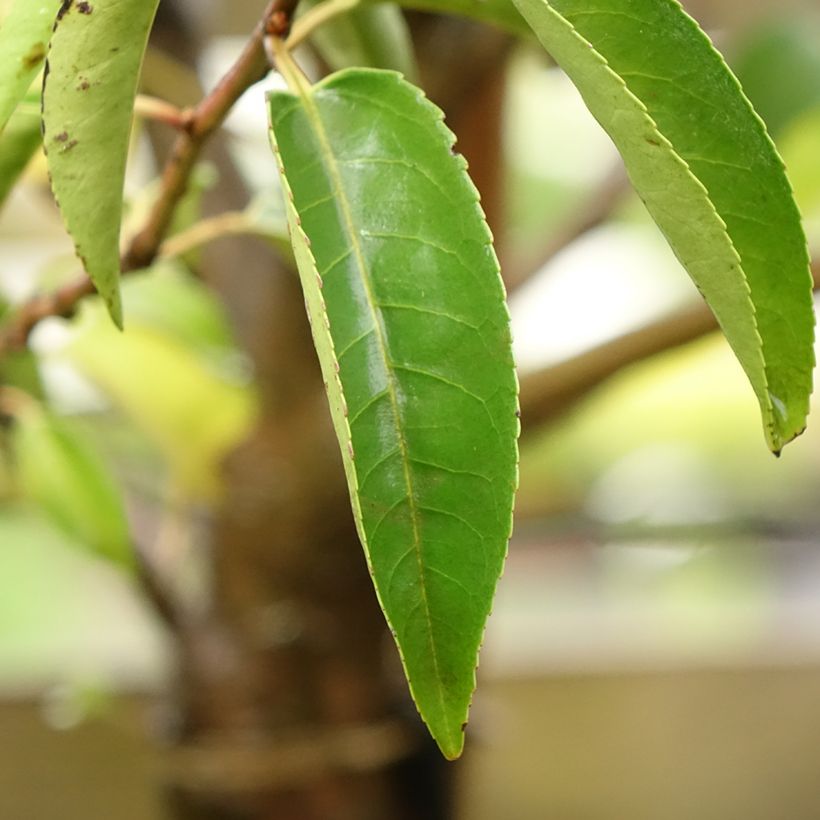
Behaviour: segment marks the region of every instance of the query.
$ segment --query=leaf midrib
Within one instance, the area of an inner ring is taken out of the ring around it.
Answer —
[[[377,344],[384,365],[387,382],[387,392],[395,425],[413,531],[413,549],[416,556],[419,574],[421,599],[428,626],[427,630],[436,681],[436,691],[443,717],[447,716],[446,704],[436,645],[432,631],[432,617],[427,590],[419,527],[419,514],[414,489],[414,483],[409,467],[410,460],[407,443],[402,425],[396,383],[389,357],[385,334],[372,286],[370,272],[355,227],[349,203],[345,195],[342,177],[318,108],[313,99],[311,87],[300,83],[298,93],[303,102],[307,116],[313,127],[320,145],[320,159],[331,181],[331,189],[336,191],[336,198],[344,229],[353,252],[367,298],[367,304],[372,317]],[[355,464],[354,471],[359,475]]]

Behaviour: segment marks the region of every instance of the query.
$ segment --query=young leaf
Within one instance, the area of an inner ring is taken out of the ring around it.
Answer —
[[[513,366],[508,315],[490,235],[463,159],[451,151],[455,137],[444,126],[440,112],[416,89],[391,72],[361,69],[342,71],[312,88],[297,76],[298,93],[273,93],[270,98],[272,133],[288,198],[292,240],[347,477],[356,521],[380,601],[399,648],[414,700],[446,757],[460,755],[482,634],[506,551],[517,471],[517,385]]]
[[[106,304],[115,323],[123,324],[119,288],[119,243],[124,178],[134,101],[141,63],[158,0],[93,0],[89,2],[64,1],[50,47],[43,98],[44,142],[53,189],[68,230],[86,270]]]
[[[711,307],[749,379],[760,403],[768,444],[775,453],[805,428],[813,365],[813,314],[806,242],[783,165],[762,124],[710,40],[673,0],[514,0],[542,43],[575,83],[589,108],[621,151],[636,190]]]
[[[11,115],[37,75],[45,59],[49,40],[61,0],[16,0],[0,26],[0,132],[2,132]]]

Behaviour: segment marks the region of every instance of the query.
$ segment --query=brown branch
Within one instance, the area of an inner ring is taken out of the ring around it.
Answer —
[[[176,207],[185,193],[191,173],[207,140],[221,125],[234,104],[247,89],[266,75],[269,66],[263,40],[273,27],[275,31],[286,30],[297,0],[272,0],[239,57],[213,90],[194,108],[186,114],[184,128],[177,138],[163,172],[160,193],[143,227],[131,240],[121,259],[121,270],[124,274],[147,267],[155,259],[172,220]],[[31,332],[39,322],[48,317],[70,317],[83,297],[94,293],[95,289],[89,278],[84,275],[49,294],[38,295],[23,305],[0,331],[0,357],[9,350],[24,347]]]
[[[524,376],[521,381],[521,395],[522,435],[531,434],[566,413],[580,400],[612,376],[625,368],[698,339],[716,330],[718,326],[714,316],[703,302],[684,308],[569,359]],[[820,289],[820,258],[812,262],[812,273],[815,289]]]

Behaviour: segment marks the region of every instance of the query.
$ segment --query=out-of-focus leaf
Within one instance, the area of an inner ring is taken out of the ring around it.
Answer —
[[[334,18],[329,24],[320,27],[312,34],[312,40],[323,58],[333,70],[359,66],[388,69],[399,71],[411,82],[416,82],[418,75],[410,33],[401,9],[392,3],[359,6],[349,12]],[[299,4],[303,10],[315,7],[318,3]]]
[[[820,212],[820,104],[791,121],[783,131],[780,140],[781,150],[794,180],[795,194],[798,203],[805,216],[812,222],[816,222]]]
[[[55,19],[62,0],[16,0],[0,25],[0,132],[2,132],[11,115],[42,67],[46,54]]]
[[[168,461],[171,477],[175,487],[192,500],[212,501],[220,490],[219,465],[226,454],[247,434],[255,414],[255,399],[249,387],[222,377],[195,351],[161,331],[132,322],[126,334],[115,334],[99,313],[89,312],[75,339],[64,354],[143,430]]]
[[[39,506],[74,540],[96,554],[123,566],[129,567],[133,561],[122,502],[116,485],[101,459],[82,431],[67,420],[55,417],[33,403],[27,404],[16,414],[12,435],[12,444],[17,475],[22,494]]]
[[[498,27],[513,34],[530,36],[531,32],[527,24],[516,9],[512,0],[401,0],[400,5],[407,8],[469,18]],[[364,0],[368,3],[376,2],[379,0]]]
[[[394,72],[361,69],[342,71],[312,88],[297,77],[299,93],[273,93],[270,98],[272,133],[288,198],[292,240],[347,477],[354,513],[379,599],[399,647],[413,697],[434,738],[448,759],[459,756],[473,690],[478,650],[507,547],[516,482],[517,392],[507,311],[492,240],[463,159],[452,152],[454,137],[443,124],[441,112]]]
[[[181,268],[179,264],[170,261],[156,263],[150,271],[129,277],[123,283],[124,302],[134,323],[169,336],[198,353],[205,359],[212,357],[216,368],[226,357],[235,361],[237,356],[236,345],[231,335],[224,312],[213,292]]]
[[[544,46],[579,88],[589,109],[613,139],[624,158],[636,190],[714,312],[758,396],[769,448],[777,452],[805,428],[812,383],[814,318],[806,241],[783,164],[762,124],[725,63],[696,23],[672,0],[514,0]]]
[[[78,255],[117,325],[123,325],[119,285],[119,248],[124,178],[134,102],[142,59],[159,0],[133,0],[81,2],[66,0],[61,10],[50,47],[43,98],[44,142],[53,190]]]
[[[806,19],[800,21],[783,19],[779,21],[770,21],[755,31],[742,48],[733,63],[734,69],[745,91],[773,134],[777,137],[792,119],[808,108],[820,103],[820,27]]]
[[[10,385],[38,398],[43,398],[43,389],[36,357],[29,349],[18,351],[6,351],[0,359],[0,385]]]
[[[39,107],[28,106],[23,103],[11,117],[5,128],[0,134],[0,208],[42,142]]]

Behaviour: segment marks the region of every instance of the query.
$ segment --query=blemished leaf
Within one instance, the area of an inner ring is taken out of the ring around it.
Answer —
[[[39,507],[74,540],[96,554],[124,567],[132,566],[133,560],[123,504],[117,487],[101,458],[81,430],[67,420],[53,416],[33,402],[26,405],[16,417],[13,429],[12,442],[16,472],[22,493]]]
[[[98,0],[90,2],[65,1],[62,7],[50,47],[43,98],[44,142],[53,191],[80,259],[117,325],[122,326],[122,312],[119,288],[119,249],[124,178],[134,102],[142,60],[158,0]]]
[[[0,209],[12,189],[42,142],[39,105],[29,105],[23,104],[15,111],[4,129],[0,134]]]
[[[0,26],[0,133],[2,131],[20,101],[24,96],[43,65],[55,19],[62,0],[16,0]]]
[[[292,240],[359,531],[378,596],[398,646],[413,697],[436,742],[449,759],[459,756],[475,679],[478,650],[510,536],[513,497],[517,481],[517,385],[512,358],[509,319],[491,237],[463,159],[452,151],[454,140],[437,109],[395,72],[347,69],[313,87],[297,77],[299,93],[277,92],[270,96],[272,133],[288,198]]]
[[[634,187],[710,306],[747,375],[759,401],[768,445],[776,453],[805,428],[814,367],[812,288],[805,237],[783,165],[763,125],[724,62],[697,24],[672,0],[514,0],[544,46],[578,87],[588,107],[611,137],[624,158]]]
[[[391,3],[361,5],[334,19],[331,24],[319,27],[312,35],[312,40],[323,58],[332,70],[358,66],[388,69],[401,72],[410,82],[416,82],[418,74],[409,29],[400,8]],[[304,3],[299,6],[304,10],[316,4]]]

